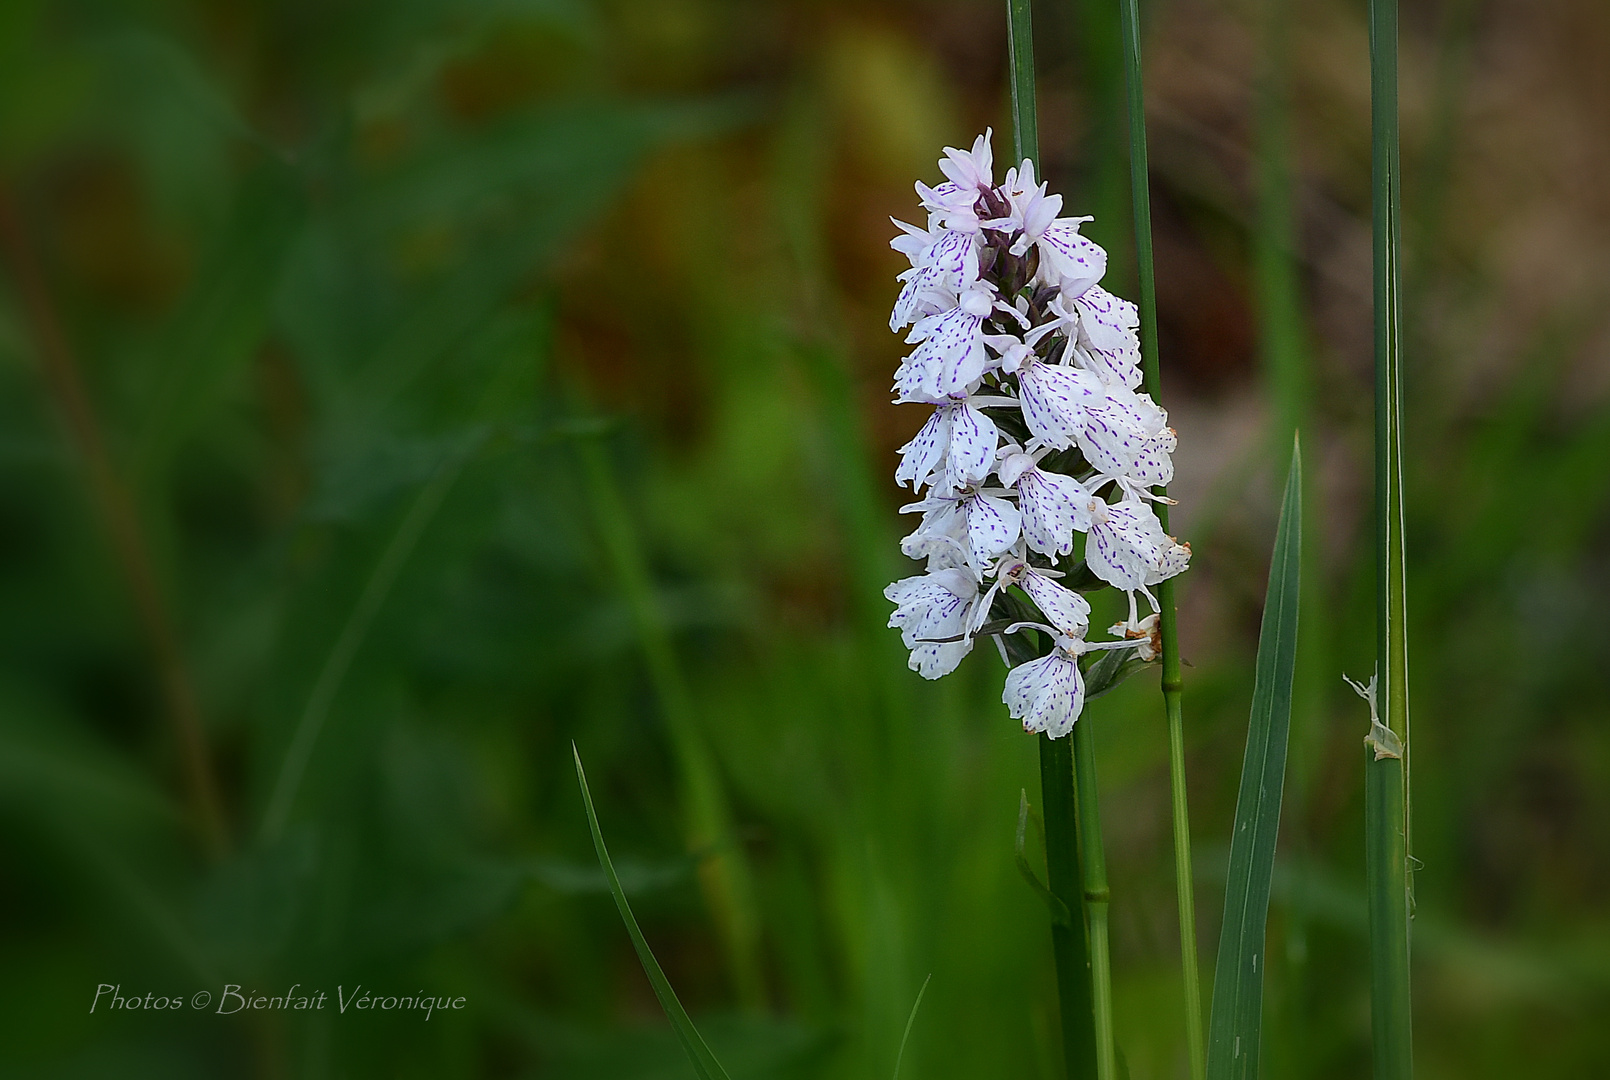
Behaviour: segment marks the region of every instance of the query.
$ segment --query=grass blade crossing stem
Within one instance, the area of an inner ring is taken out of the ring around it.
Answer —
[[[1193,1080],[1204,1077],[1203,1027],[1197,952],[1189,818],[1185,775],[1182,703],[1183,686],[1173,578],[1159,584],[1162,685],[1169,740],[1171,804],[1175,847],[1175,866],[1189,1066]],[[1143,361],[1143,388],[1161,405],[1159,354],[1157,342],[1157,311],[1149,189],[1149,170],[1137,0],[1120,0],[1128,120],[1132,197],[1139,286],[1140,335]],[[1168,504],[1161,501],[1154,506],[1165,532],[1169,527]],[[1156,495],[1166,495],[1166,487],[1153,488]]]
[[[573,757],[595,849],[612,895],[650,983],[677,1036],[701,1080],[731,1080],[693,1024],[649,946],[633,914],[605,845],[578,751],[573,744]]]
[[[1232,836],[1224,916],[1215,974],[1212,1017],[1207,1050],[1208,1080],[1250,1080],[1258,1076],[1264,976],[1267,967],[1266,926],[1283,791],[1295,669],[1301,568],[1302,480],[1300,446],[1295,440],[1272,556],[1257,655],[1254,694]]]

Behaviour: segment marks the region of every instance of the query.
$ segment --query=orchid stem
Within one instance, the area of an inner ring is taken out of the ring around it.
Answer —
[[[1075,787],[1084,905],[1089,939],[1090,981],[1095,1032],[1096,1074],[1099,1080],[1115,1080],[1117,1075],[1113,1020],[1109,935],[1109,917],[1110,895],[1106,875],[1100,820],[1093,731],[1089,716],[1075,724],[1071,737],[1076,778]]]
[[[1101,1077],[1093,997],[1093,972],[1085,920],[1073,913],[1083,913],[1079,829],[1072,738],[1056,740],[1042,734],[1040,741],[1041,790],[1044,813],[1048,890],[1064,903],[1072,921],[1068,926],[1054,921],[1051,928],[1066,1076],[1072,1078]],[[1039,164],[1033,44],[1030,0],[1007,0],[1009,53],[1015,162],[1027,159]]]

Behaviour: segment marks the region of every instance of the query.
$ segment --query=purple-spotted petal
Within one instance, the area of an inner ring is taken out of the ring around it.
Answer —
[[[1055,581],[1031,570],[1023,575],[1020,585],[1046,617],[1049,623],[1066,636],[1073,638],[1083,638],[1088,629],[1088,621],[1091,609],[1087,600],[1078,593],[1068,589]]]
[[[960,485],[981,483],[990,473],[999,441],[999,433],[993,421],[980,410],[968,403],[963,402],[943,407],[949,416],[948,468],[953,479]]]
[[[1166,413],[1148,397],[1111,387],[1103,400],[1086,409],[1086,422],[1078,437],[1079,447],[1091,465],[1104,474],[1128,478],[1147,484],[1167,483],[1172,477],[1172,462],[1168,456],[1173,448],[1174,435],[1166,426]]]
[[[1017,507],[1002,498],[980,494],[974,494],[961,501],[966,513],[968,539],[975,559],[978,565],[1006,551],[1016,543],[1021,531],[1021,517]]]
[[[1072,446],[1083,428],[1086,407],[1102,397],[1102,384],[1094,375],[1074,368],[1050,365],[1031,360],[1019,374],[1020,403],[1025,422],[1033,434],[1047,444],[1059,448]]]
[[[1100,280],[1106,270],[1107,254],[1100,246],[1079,234],[1078,229],[1082,219],[1060,219],[1051,224],[1038,241],[1041,258],[1041,276],[1050,284],[1057,285],[1067,296],[1077,296]]]
[[[1089,528],[1088,504],[1091,498],[1091,493],[1073,477],[1032,468],[1023,472],[1017,483],[1024,535],[1031,549],[1048,555],[1066,555],[1072,552],[1075,533]]]
[[[987,358],[981,329],[982,319],[959,308],[920,320],[914,329],[912,339],[921,341],[919,348],[906,359],[896,377],[896,388],[903,400],[936,400],[963,395],[982,376]]]
[[[1026,732],[1044,732],[1054,739],[1069,733],[1082,710],[1084,691],[1083,680],[1075,658],[1058,647],[1046,656],[1013,668],[1006,677],[1003,698],[1011,716],[1022,721]]]
[[[1151,507],[1137,501],[1125,501],[1096,508],[1086,547],[1086,561],[1092,571],[1110,584],[1127,592],[1146,586],[1148,577],[1160,564],[1173,541],[1167,536]]]
[[[950,421],[947,409],[943,407],[934,411],[918,434],[900,449],[901,462],[896,471],[897,483],[909,483],[913,490],[920,489],[937,469],[944,458],[949,436]]]
[[[1135,344],[1138,324],[1138,310],[1135,304],[1118,297],[1097,285],[1092,285],[1074,299],[1074,303],[1080,315],[1081,336],[1092,348],[1107,352],[1115,352],[1127,349]]]

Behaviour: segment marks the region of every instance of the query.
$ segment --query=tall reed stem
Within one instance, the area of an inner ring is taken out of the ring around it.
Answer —
[[[1091,994],[1095,1032],[1096,1070],[1098,1080],[1116,1080],[1117,1075],[1113,1020],[1109,936],[1109,894],[1101,832],[1093,732],[1088,715],[1081,723],[1076,723],[1071,737],[1076,778],[1075,788],[1083,896],[1089,942]]]
[[[1396,0],[1371,0],[1369,11],[1372,85],[1372,180],[1375,354],[1375,486],[1377,590],[1377,694],[1382,722],[1396,738],[1399,753],[1383,752],[1373,728],[1366,759],[1366,855],[1371,951],[1373,1058],[1375,1080],[1407,1080],[1412,1074],[1412,1038],[1409,960],[1410,932],[1410,827],[1408,789],[1410,743],[1407,692],[1406,578],[1403,539],[1400,340],[1400,175],[1398,121],[1398,25]]]
[[[1074,914],[1084,912],[1079,843],[1080,816],[1074,779],[1074,754],[1071,739],[1057,740],[1040,736],[1041,789],[1044,812],[1048,888],[1064,905],[1071,918],[1067,924],[1054,921],[1051,929],[1066,1073],[1071,1078],[1090,1078],[1111,1075],[1100,1073],[1092,987],[1093,973],[1084,919]],[[1010,78],[1015,162],[1028,158],[1039,165],[1035,78],[1030,0],[1007,0]]]
[[[1179,651],[1174,581],[1168,578],[1159,585],[1162,686],[1169,739],[1170,783],[1189,1066],[1193,1080],[1205,1077],[1204,1034],[1196,941],[1196,929],[1189,817],[1185,773],[1182,701],[1183,684]],[[1137,257],[1144,389],[1161,404],[1155,285],[1139,19],[1136,0],[1120,0],[1125,76],[1127,94],[1132,197]],[[1155,507],[1164,530],[1169,528],[1168,505],[1160,502]],[[1157,487],[1154,493],[1166,496],[1166,487]]]

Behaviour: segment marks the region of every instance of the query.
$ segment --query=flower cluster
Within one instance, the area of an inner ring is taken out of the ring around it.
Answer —
[[[1138,388],[1141,378],[1136,306],[1100,288],[1107,253],[1078,231],[1088,217],[1059,217],[1063,198],[1047,193],[1027,158],[995,186],[988,131],[966,152],[948,147],[940,164],[946,182],[915,187],[928,216],[926,229],[895,221],[903,233],[890,243],[911,260],[889,324],[916,347],[895,373],[895,400],[935,406],[926,424],[902,450],[896,480],[925,496],[902,511],[922,513],[921,523],[901,544],[906,556],[927,561],[926,573],[896,581],[885,590],[915,670],[930,680],[952,672],[979,636],[991,636],[1010,666],[1006,635],[1041,632],[1052,642],[1049,653],[1011,666],[1003,700],[1028,731],[1064,736],[1081,713],[1086,688],[1078,658],[1100,649],[1131,649],[1141,661],[1156,656],[1157,603],[1149,588],[1187,568],[1190,548],[1166,534],[1150,504],[1152,487],[1170,482],[1176,437],[1162,408]],[[1106,584],[1128,593],[1129,618],[1111,628],[1115,641],[1086,641],[1091,607],[1081,592]],[[1153,615],[1138,618],[1137,592],[1149,601]],[[1032,655],[1016,638],[1011,654]]]

